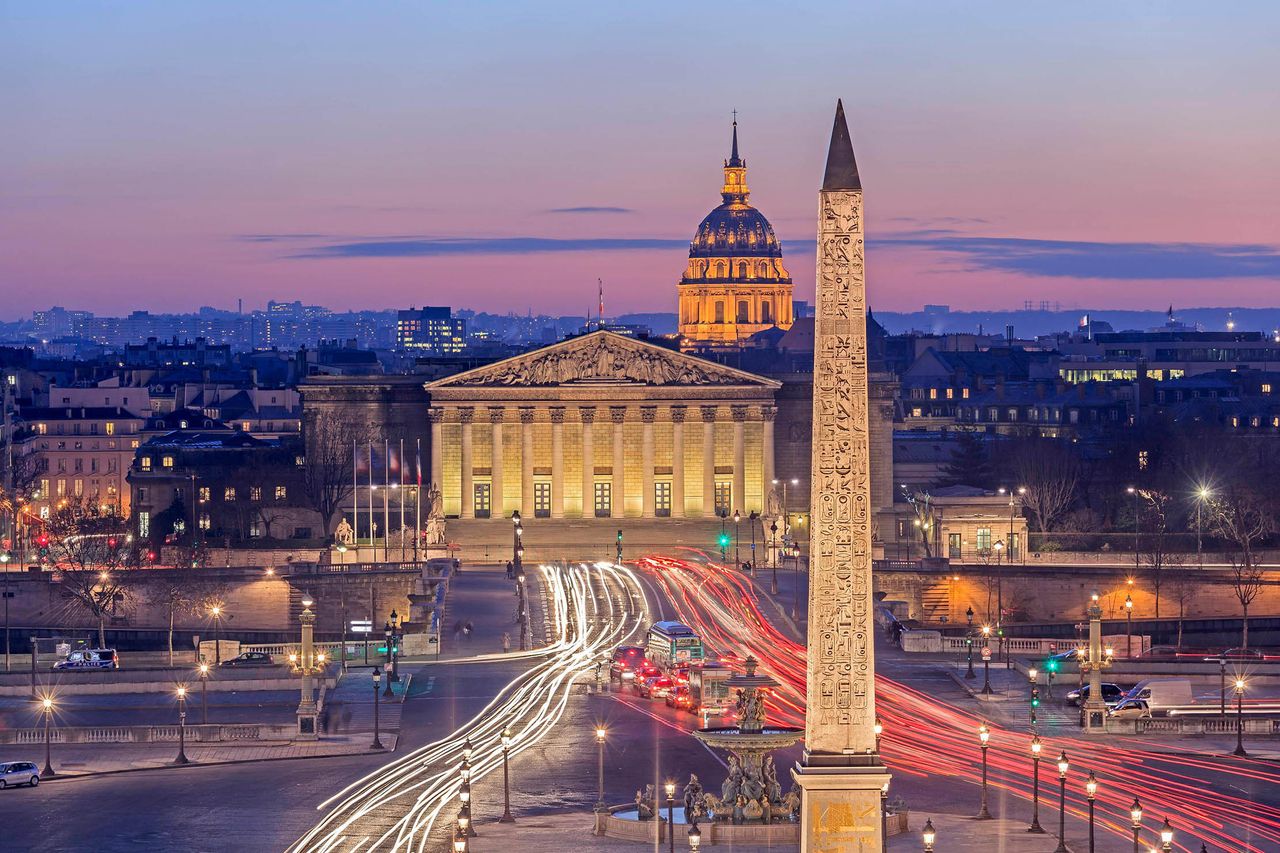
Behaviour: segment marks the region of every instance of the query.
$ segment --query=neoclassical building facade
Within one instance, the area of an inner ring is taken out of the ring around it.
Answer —
[[[776,381],[603,330],[426,384],[430,405],[430,479],[441,486],[445,515],[462,518],[507,517],[517,510],[525,517],[570,518],[714,518],[719,513],[764,511],[773,474]]]

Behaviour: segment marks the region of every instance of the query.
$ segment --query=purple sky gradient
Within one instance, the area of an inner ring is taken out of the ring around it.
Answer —
[[[442,304],[496,311],[579,313],[594,304],[596,277],[606,281],[606,313],[673,309],[687,241],[717,196],[732,108],[738,110],[753,199],[781,236],[800,299],[812,295],[815,196],[836,96],[845,99],[866,191],[872,306],[901,311],[940,301],[961,308],[1009,308],[1044,298],[1070,306],[1275,305],[1280,263],[1280,12],[1271,4],[837,4],[794,10],[771,4],[538,4],[66,3],[0,6],[0,276],[7,319],[53,304],[110,313],[297,299],[343,309]]]

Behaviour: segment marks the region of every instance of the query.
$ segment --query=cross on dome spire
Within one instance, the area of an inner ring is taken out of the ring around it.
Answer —
[[[722,194],[725,203],[746,204],[749,192],[746,182],[746,169],[745,160],[739,156],[736,114],[736,108],[733,113],[731,156],[724,163],[725,178]]]

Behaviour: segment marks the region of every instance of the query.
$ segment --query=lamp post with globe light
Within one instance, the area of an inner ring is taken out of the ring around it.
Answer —
[[[674,797],[676,785],[674,780],[669,780],[663,784],[666,796],[668,817],[667,818],[667,833],[669,844],[669,853],[674,853]]]
[[[597,726],[595,730],[595,739],[597,747],[598,780],[598,796],[595,808],[596,813],[602,813],[607,811],[604,794],[604,750],[607,731],[603,726]]]
[[[177,765],[184,765],[189,763],[189,759],[185,754],[186,699],[186,695],[187,691],[185,686],[179,686],[177,689],[177,696],[179,711],[179,749],[178,754],[173,763]]]
[[[509,823],[516,822],[510,811],[509,780],[509,751],[512,739],[512,734],[509,728],[504,728],[501,734],[502,757],[503,763],[504,807],[504,813],[498,822]]]
[[[1033,813],[1031,825],[1026,832],[1034,834],[1044,834],[1044,830],[1039,821],[1039,764],[1041,759],[1042,745],[1038,735],[1033,735],[1030,747],[1033,765]]]
[[[982,654],[984,667],[984,684],[981,690],[982,695],[991,695],[993,691],[990,684],[989,677],[989,669],[991,653],[989,643],[991,635],[991,626],[985,625],[981,628],[984,645]]]
[[[1126,657],[1132,658],[1132,615],[1134,604],[1131,594],[1127,594],[1124,602],[1124,606],[1126,611]]]
[[[1087,778],[1085,786],[1088,805],[1089,821],[1088,819],[1089,845],[1089,849],[1090,853],[1095,853],[1095,820],[1096,798],[1098,787],[1098,782],[1092,769]]]
[[[299,617],[301,625],[301,642],[297,658],[290,657],[297,671],[301,675],[300,700],[296,713],[297,721],[297,732],[300,739],[313,740],[318,738],[317,718],[318,710],[315,700],[312,677],[324,669],[325,654],[315,652],[313,640],[314,625],[316,617],[311,608],[315,602],[308,596],[304,596],[302,602],[303,610]]]
[[[1133,840],[1133,853],[1140,853],[1140,835],[1142,827],[1143,810],[1139,800],[1136,796],[1130,808],[1131,825]]]
[[[208,715],[207,686],[210,670],[209,665],[202,662],[199,666],[199,676],[201,683],[202,711],[202,724],[208,725]]]
[[[1237,708],[1237,724],[1236,728],[1237,738],[1237,745],[1232,755],[1239,757],[1247,757],[1248,754],[1243,745],[1243,710],[1242,706],[1245,689],[1245,682],[1242,678],[1235,681],[1235,692]]]
[[[932,823],[931,819],[927,819],[922,832],[922,838],[924,845],[924,849],[925,853],[934,853],[934,846],[936,839],[936,832]]]
[[[988,755],[990,731],[987,725],[984,723],[979,726],[979,735],[981,755],[981,803],[979,812],[975,819],[980,820],[989,820],[994,819],[988,809]]]
[[[967,663],[967,671],[965,675],[966,679],[972,680],[976,678],[973,663],[973,620],[974,612],[971,606],[966,611],[967,626],[966,639]]]
[[[1064,750],[1062,751],[1057,762],[1060,784],[1059,831],[1058,835],[1059,842],[1053,853],[1071,853],[1065,843],[1065,801],[1066,783],[1069,766],[1069,762]]]
[[[1164,853],[1170,853],[1174,836],[1174,831],[1167,816],[1160,830],[1160,837]]]
[[[54,707],[53,698],[46,696],[40,700],[40,709],[44,717],[44,732],[45,762],[40,774],[42,778],[55,776],[56,774],[51,764],[51,724]]]

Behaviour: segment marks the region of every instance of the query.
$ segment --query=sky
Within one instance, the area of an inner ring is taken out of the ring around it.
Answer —
[[[605,281],[606,314],[673,310],[690,237],[718,197],[735,109],[753,200],[778,232],[799,299],[812,299],[816,200],[836,97],[845,102],[865,190],[870,304],[880,310],[912,310],[931,302],[966,309],[1008,309],[1043,300],[1066,307],[1273,306],[1280,274],[1280,6],[1263,2],[949,3],[345,3],[148,0],[44,3],[0,1],[0,318],[13,319],[54,304],[103,314],[262,306],[271,298],[358,309],[440,304],[499,312],[582,313],[595,305],[597,277]]]

